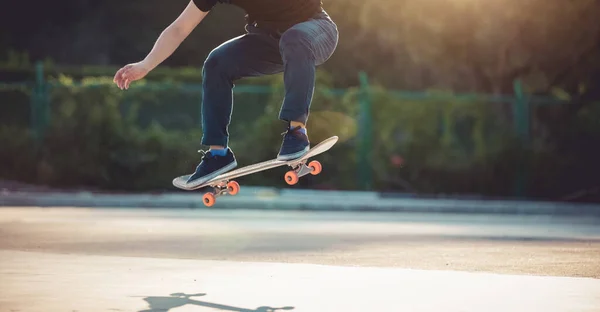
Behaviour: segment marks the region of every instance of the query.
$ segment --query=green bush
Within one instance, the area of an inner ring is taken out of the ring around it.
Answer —
[[[401,190],[428,193],[463,193],[468,192],[505,195],[510,192],[515,173],[514,169],[505,170],[506,159],[501,161],[498,157],[505,154],[526,155],[518,151],[518,143],[513,136],[509,125],[499,124],[494,116],[490,103],[480,100],[465,101],[454,98],[452,94],[433,92],[427,99],[416,99],[406,95],[395,95],[383,88],[375,86],[371,91],[373,127],[372,154],[373,163],[363,165],[372,167],[374,174],[374,188],[383,191],[396,191]],[[354,90],[347,94],[344,100],[347,104],[358,102],[359,90]],[[519,157],[513,157],[510,163],[518,161]]]
[[[200,158],[196,151],[200,147],[199,103],[190,104],[181,85],[176,83],[159,90],[138,86],[124,92],[113,86],[110,78],[87,78],[76,84],[67,76],[59,76],[51,82],[51,122],[39,151],[24,142],[33,142],[28,134],[13,135],[5,130],[5,135],[19,140],[9,145],[10,150],[26,149],[35,160],[24,161],[10,160],[11,152],[2,155],[19,170],[5,175],[14,178],[28,169],[38,183],[67,187],[81,186],[123,190],[147,190],[171,188],[171,181],[174,176],[192,171]],[[350,90],[342,96],[330,94],[331,77],[320,71],[308,124],[311,141],[315,144],[333,135],[341,137],[339,143],[329,152],[319,156],[326,174],[301,180],[300,187],[356,189],[359,165],[373,167],[375,188],[381,190],[412,189],[425,192],[465,192],[475,185],[484,193],[500,183],[496,179],[485,180],[486,175],[482,173],[500,162],[494,158],[510,149],[509,131],[502,132],[500,125],[494,124],[486,103],[439,100],[400,100],[381,88],[374,87],[371,94],[373,106],[373,137],[372,164],[357,164],[357,90]],[[281,75],[275,75],[271,81],[274,92],[266,97],[264,105],[241,103],[245,96],[237,96],[230,130],[232,146],[241,166],[273,158],[278,151],[285,125],[278,117],[283,97],[283,83]],[[240,178],[241,183],[271,186],[284,186],[282,179],[285,168]],[[512,170],[508,170],[502,180],[510,185]],[[391,160],[404,158],[402,167]],[[498,179],[497,171],[487,175]]]
[[[0,124],[5,125],[9,125],[25,127],[30,123],[30,114],[31,116],[30,107],[30,92],[25,88],[15,85],[9,85],[11,86],[0,87]]]
[[[68,81],[62,81],[63,87],[55,89],[51,97],[52,110],[50,126],[45,133],[43,144],[37,150],[31,135],[22,128],[6,127],[0,129],[0,135],[7,144],[0,156],[10,171],[1,173],[3,178],[33,181],[54,186],[67,187],[85,186],[106,189],[133,190],[162,189],[168,188],[173,177],[193,170],[198,157],[195,150],[201,134],[200,130],[167,130],[156,122],[144,127],[138,125],[136,111],[132,105],[128,111],[123,110],[121,102],[124,93],[107,83],[90,87],[69,85]]]
[[[541,107],[537,109],[553,117],[546,117],[548,126],[538,131],[545,133],[544,137],[547,141],[545,149],[537,149],[529,162],[531,173],[529,195],[540,198],[563,199],[585,197],[588,191],[592,192],[591,196],[598,200],[600,195],[597,190],[600,186],[599,180],[600,172],[600,150],[597,146],[600,141],[600,101],[588,103],[574,114],[567,112],[570,104],[557,107]]]
[[[313,145],[335,134],[341,138],[335,148],[317,158],[323,165],[323,175],[302,178],[299,187],[334,189],[356,189],[359,166],[372,167],[375,191],[412,191],[422,193],[473,193],[504,196],[513,195],[516,177],[526,167],[530,194],[539,197],[553,197],[593,185],[599,171],[596,161],[600,156],[592,147],[600,138],[600,104],[590,105],[571,118],[562,120],[562,127],[537,121],[536,130],[542,123],[549,128],[548,135],[535,137],[531,145],[522,145],[513,134],[512,125],[501,123],[489,103],[482,100],[459,100],[450,93],[434,92],[424,100],[393,94],[384,88],[373,86],[369,95],[372,102],[372,163],[357,164],[358,104],[360,89],[350,89],[342,95],[330,93],[332,78],[320,70],[308,124],[309,135]],[[60,187],[83,187],[113,190],[143,191],[173,189],[171,182],[174,176],[191,172],[199,161],[201,130],[199,126],[200,92],[176,81],[161,88],[140,84],[126,91],[119,90],[111,82],[111,77],[89,77],[76,83],[69,77],[58,75],[51,83],[50,101],[51,109],[50,124],[40,145],[22,123],[3,123],[0,132],[3,147],[0,151],[0,160],[3,164],[0,178],[11,179]],[[277,119],[284,94],[282,75],[274,75],[268,80],[275,92],[268,94],[236,93],[233,119],[230,129],[232,147],[241,166],[274,158],[280,146],[285,124]],[[239,182],[248,185],[286,187],[282,176],[288,168],[280,168],[241,178]]]
[[[11,125],[0,125],[0,142],[2,142],[2,146],[0,149],[0,163],[3,163],[0,167],[0,179],[19,180],[25,182],[35,182],[37,174],[37,157],[32,133],[25,128]]]
[[[91,77],[113,77],[119,67],[115,66],[95,66],[91,65],[81,66],[70,66],[58,65],[48,60],[43,63],[43,74],[46,79],[53,79],[62,76],[72,77],[76,80],[85,79]],[[202,79],[202,67],[177,67],[175,68],[162,66],[154,69],[147,76],[145,80],[166,83],[201,83]],[[11,82],[13,76],[16,82],[22,82],[23,77],[28,77],[28,80],[32,80],[36,73],[36,69],[35,65],[28,62],[20,64],[9,64],[0,62],[0,75],[3,81]],[[243,85],[267,85],[273,81],[272,75],[243,80]]]

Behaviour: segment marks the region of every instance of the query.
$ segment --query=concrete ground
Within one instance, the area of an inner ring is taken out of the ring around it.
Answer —
[[[446,214],[272,211],[163,209],[29,208],[0,208],[0,311],[373,311],[600,311],[600,220],[595,218]]]

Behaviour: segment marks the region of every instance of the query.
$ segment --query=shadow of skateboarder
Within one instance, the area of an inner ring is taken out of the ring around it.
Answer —
[[[292,310],[295,308],[290,306],[278,308],[262,306],[255,309],[249,309],[237,307],[221,304],[191,299],[191,297],[198,297],[207,295],[202,293],[195,294],[173,293],[168,297],[145,297],[144,300],[149,304],[149,309],[137,311],[140,312],[167,312],[174,308],[180,307],[186,305],[193,305],[212,308],[224,311],[243,312],[273,312],[287,310]]]

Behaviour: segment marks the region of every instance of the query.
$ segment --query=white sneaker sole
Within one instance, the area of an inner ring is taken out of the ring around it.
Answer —
[[[310,148],[309,144],[306,148],[300,151],[293,154],[285,155],[279,155],[278,153],[277,160],[285,161],[297,159],[302,157],[307,154],[310,149]]]
[[[187,186],[191,187],[195,187],[204,183],[212,179],[237,167],[237,161],[234,161],[228,165],[209,174],[195,180],[191,182],[187,182],[186,185]]]

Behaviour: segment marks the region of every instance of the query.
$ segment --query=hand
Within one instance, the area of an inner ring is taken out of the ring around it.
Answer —
[[[146,65],[142,62],[138,62],[136,63],[128,64],[117,71],[114,77],[113,82],[115,82],[120,89],[128,89],[131,82],[144,78],[148,73],[150,71]]]

